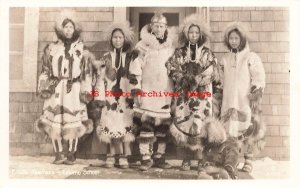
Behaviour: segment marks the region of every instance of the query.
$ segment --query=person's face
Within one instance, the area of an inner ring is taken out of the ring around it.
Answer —
[[[114,32],[112,36],[112,43],[113,47],[118,49],[123,47],[124,43],[124,36],[122,32],[117,30],[117,31]]]
[[[229,44],[232,49],[237,49],[240,45],[240,40],[241,40],[239,35],[234,31],[230,33],[229,38]]]
[[[200,32],[198,27],[197,26],[193,26],[189,29],[188,33],[188,37],[189,41],[193,44],[197,43],[200,37]]]
[[[75,29],[72,23],[70,22],[66,24],[63,28],[63,32],[65,36],[67,39],[71,39],[73,36],[73,32],[74,34]]]
[[[152,23],[151,27],[152,31],[157,38],[159,38],[163,37],[164,34],[167,28],[167,25],[162,23]]]

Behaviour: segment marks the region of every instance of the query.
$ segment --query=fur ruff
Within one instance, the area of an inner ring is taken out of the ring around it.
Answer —
[[[165,48],[172,48],[173,44],[173,41],[175,37],[175,33],[174,33],[173,29],[167,29],[168,35],[168,36],[165,42],[161,44],[159,42],[154,35],[149,32],[149,29],[150,25],[147,25],[143,27],[140,33],[141,39],[142,40],[138,43],[137,43],[136,47],[138,51],[145,52],[149,49],[146,48],[158,50]]]
[[[249,39],[249,32],[248,34],[249,29],[245,27],[242,23],[238,22],[233,22],[229,24],[226,28],[223,33],[224,38],[224,42],[226,46],[231,46],[228,43],[229,39],[227,38],[229,38],[229,34],[232,30],[236,29],[241,32],[242,38],[243,38],[247,41],[249,41],[250,37]],[[248,44],[248,42],[246,42],[246,47]]]
[[[55,21],[55,27],[57,30],[62,32],[63,28],[62,26],[62,22],[67,18],[72,20],[75,24],[75,29],[78,31],[82,31],[82,28],[80,24],[78,24],[78,17],[76,13],[76,11],[72,10],[62,10],[60,13],[60,14]]]
[[[205,126],[203,126],[201,132],[204,135],[201,137],[207,138],[208,143],[211,144],[220,144],[226,141],[227,137],[226,136],[226,132],[224,127],[220,121],[214,118],[207,118],[205,121]]]
[[[210,32],[209,27],[201,17],[198,16],[200,15],[195,14],[189,15],[191,16],[186,17],[183,23],[180,27],[180,29],[179,40],[182,45],[186,44],[189,41],[188,36],[188,32],[191,26],[191,25],[195,25],[199,27],[200,29],[200,36],[206,38],[206,42],[211,37],[211,33]]]
[[[39,132],[43,132],[49,137],[52,139],[60,139],[62,138],[61,133],[61,129],[56,127],[51,126],[51,125],[46,122],[45,122],[40,119],[39,119],[35,121],[34,125],[37,131]]]
[[[57,38],[58,39],[63,42],[68,41],[68,39],[65,36],[63,32],[62,28],[61,28],[57,26],[53,29],[55,29],[55,31]],[[79,38],[80,40],[80,35],[82,31],[78,29],[75,29],[73,35],[71,39],[69,39],[70,42],[72,43],[78,40]]]
[[[62,24],[65,19],[70,19],[74,22],[75,26],[73,36],[71,40],[73,42],[79,39],[80,37],[81,31],[82,33],[82,28],[80,24],[79,25],[77,21],[78,19],[75,11],[69,11],[63,10],[65,11],[61,11],[60,15],[57,18],[55,22],[55,26],[54,28],[58,39],[63,40],[61,41],[66,41],[66,39],[63,33],[63,28]]]
[[[48,121],[49,120],[42,118],[44,119],[38,119],[35,123],[36,130],[39,132],[45,132],[49,137],[55,139],[64,137],[63,138],[66,140],[78,138],[82,137],[84,134],[88,134],[92,132],[93,130],[93,122],[89,119],[83,122],[78,126],[74,127],[65,125],[63,126],[58,126],[52,125],[54,124]]]

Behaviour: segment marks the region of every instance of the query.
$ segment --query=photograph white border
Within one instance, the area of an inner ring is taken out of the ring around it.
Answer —
[[[156,187],[160,186],[169,187],[195,186],[224,187],[272,187],[281,187],[298,186],[299,180],[300,158],[298,146],[300,135],[300,126],[298,125],[300,121],[300,117],[297,112],[299,112],[300,97],[300,73],[295,72],[300,70],[300,55],[299,51],[300,37],[300,16],[299,12],[300,2],[296,0],[285,0],[281,1],[273,0],[264,0],[220,1],[206,0],[208,1],[194,0],[113,0],[108,1],[92,0],[68,0],[64,1],[58,0],[37,0],[33,1],[27,0],[1,0],[0,10],[1,18],[1,28],[0,53],[2,61],[0,64],[1,75],[1,96],[2,101],[0,117],[1,124],[0,129],[0,143],[1,153],[0,164],[1,168],[0,177],[0,187],[15,187],[19,188],[28,187],[57,187],[66,186],[71,187],[94,186],[106,188],[107,187],[124,187],[131,186],[142,187],[147,186]],[[9,127],[9,71],[8,67],[9,63],[9,47],[8,26],[9,8],[14,6],[39,7],[89,7],[93,6],[102,7],[128,7],[137,6],[178,7],[195,6],[224,7],[228,6],[233,7],[245,6],[260,7],[258,6],[286,7],[290,7],[290,27],[289,31],[290,39],[290,86],[291,90],[290,95],[290,146],[291,150],[290,161],[291,170],[289,179],[277,180],[249,180],[227,181],[171,180],[121,180],[17,180],[8,178],[9,152],[9,141],[8,137]]]

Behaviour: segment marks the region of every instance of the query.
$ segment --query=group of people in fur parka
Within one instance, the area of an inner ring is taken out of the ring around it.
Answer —
[[[261,100],[265,85],[265,74],[262,62],[255,52],[250,51],[247,33],[239,23],[232,23],[224,30],[224,44],[229,50],[218,62],[213,52],[206,46],[211,37],[209,29],[205,23],[195,14],[188,16],[180,27],[178,37],[172,29],[168,27],[167,18],[162,14],[156,13],[152,18],[150,23],[142,28],[140,35],[141,40],[133,47],[133,32],[128,23],[114,23],[106,31],[106,37],[109,48],[98,61],[84,46],[80,39],[80,28],[72,19],[66,18],[55,29],[58,40],[46,46],[42,60],[42,71],[39,77],[38,88],[38,94],[44,101],[43,113],[36,122],[37,128],[43,131],[51,138],[55,154],[54,164],[74,164],[78,141],[84,134],[89,134],[94,131],[101,142],[106,143],[109,147],[104,167],[113,168],[117,162],[116,158],[117,150],[121,151],[118,162],[119,168],[130,168],[128,158],[132,153],[132,142],[137,141],[141,160],[140,170],[145,171],[152,167],[168,169],[173,167],[164,159],[169,135],[176,145],[183,148],[185,154],[180,169],[184,171],[190,170],[191,164],[190,154],[194,153],[198,162],[197,170],[199,179],[236,179],[240,153],[244,154],[245,161],[242,170],[251,173],[253,155],[257,148],[262,150],[265,127],[261,118]],[[150,91],[167,92],[178,92],[179,96],[142,97],[141,93]],[[92,121],[87,117],[87,103],[93,108],[92,112],[100,115]],[[207,93],[211,95],[202,97],[189,96],[186,92]],[[129,95],[106,95],[106,90],[115,93],[129,93]],[[174,50],[174,42],[177,38],[180,43],[181,47]],[[90,91],[98,91],[100,95],[92,96]],[[67,151],[63,146],[63,144],[68,144]],[[156,141],[158,147],[153,147]]]

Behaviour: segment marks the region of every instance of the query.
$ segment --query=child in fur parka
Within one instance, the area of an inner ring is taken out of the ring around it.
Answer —
[[[51,138],[55,154],[54,164],[65,164],[70,165],[74,164],[75,158],[75,153],[77,150],[78,139],[84,135],[93,131],[93,122],[88,118],[87,114],[86,105],[92,98],[89,94],[92,86],[92,64],[94,57],[86,50],[84,50],[84,46],[80,39],[80,33],[81,31],[78,26],[72,19],[66,18],[55,27],[55,29],[58,41],[46,46],[42,59],[42,72],[39,77],[38,88],[38,96],[45,100],[44,102],[43,113],[36,122],[37,129],[42,130]],[[64,159],[63,140],[68,142],[67,160]]]
[[[229,137],[233,137],[238,139],[240,143],[244,144],[245,151],[244,155],[245,161],[242,171],[251,172],[253,167],[252,166],[253,151],[255,148],[260,149],[263,147],[263,140],[265,129],[264,123],[262,122],[261,115],[261,105],[262,96],[265,86],[265,71],[261,60],[258,55],[250,50],[248,42],[248,36],[243,26],[239,23],[232,23],[225,29],[224,36],[224,42],[229,51],[222,58],[220,64],[222,76],[223,96],[222,102],[221,117]]]
[[[107,35],[107,40],[111,47],[110,51],[104,54],[100,61],[95,61],[95,66],[97,70],[97,76],[95,90],[99,92],[99,96],[95,97],[95,101],[104,106],[102,110],[101,117],[97,123],[96,121],[97,130],[96,128],[97,135],[100,141],[109,144],[109,151],[106,160],[105,167],[109,168],[114,167],[116,160],[116,151],[119,149],[122,153],[119,159],[119,164],[120,168],[129,168],[128,158],[131,154],[131,148],[130,144],[135,140],[135,138],[132,132],[132,115],[133,99],[129,96],[122,95],[122,93],[130,93],[130,86],[128,76],[129,66],[131,62],[131,55],[130,51],[132,46],[133,35],[132,28],[129,27],[129,23],[115,23],[107,29],[106,33]]]

